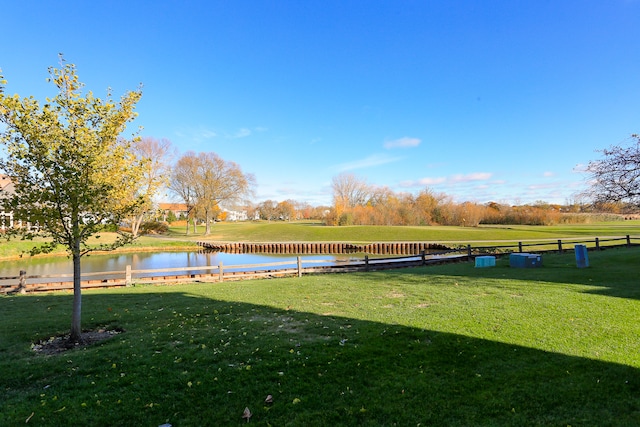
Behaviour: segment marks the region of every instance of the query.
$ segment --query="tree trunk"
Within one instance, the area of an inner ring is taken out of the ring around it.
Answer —
[[[20,270],[19,285],[17,292],[21,294],[26,294],[26,271],[24,270]]]
[[[209,235],[210,233],[210,225],[209,210],[205,211],[205,235]]]
[[[144,214],[142,214],[135,217],[133,217],[131,224],[131,233],[134,239],[138,237],[139,230],[142,223],[144,219]]]
[[[79,239],[74,245],[72,257],[73,261],[73,283],[74,293],[73,302],[72,321],[70,337],[71,341],[78,342],[80,339],[82,330],[81,326],[81,264],[80,243]]]

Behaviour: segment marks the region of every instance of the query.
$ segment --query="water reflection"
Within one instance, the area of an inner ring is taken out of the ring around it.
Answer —
[[[117,271],[122,273],[129,264],[133,270],[172,268],[186,267],[217,266],[222,262],[225,267],[230,268],[235,265],[256,264],[285,261],[296,261],[297,254],[233,254],[217,252],[140,252],[136,253],[94,255],[82,257],[82,273]],[[20,270],[26,270],[28,275],[41,275],[72,274],[73,270],[71,258],[65,257],[53,257],[35,258],[26,256],[17,260],[5,261],[0,261],[0,277],[18,276]],[[306,254],[300,255],[303,260],[328,260],[332,262],[351,259],[364,259],[364,254],[339,255],[321,254]]]

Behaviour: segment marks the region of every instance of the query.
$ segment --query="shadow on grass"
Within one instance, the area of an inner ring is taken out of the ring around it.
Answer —
[[[586,268],[577,268],[574,252],[560,254],[551,252],[542,254],[543,264],[541,268],[513,268],[509,266],[509,255],[504,255],[497,258],[495,267],[485,268],[475,268],[473,263],[467,263],[430,267],[424,270],[426,274],[446,274],[451,276],[484,278],[511,279],[522,282],[524,287],[528,281],[584,285],[591,288],[583,292],[616,297],[632,299],[640,299],[640,287],[638,280],[638,276],[640,261],[640,247],[630,248],[610,248],[605,250],[588,252],[590,266]]]
[[[35,356],[28,343],[65,330],[70,317],[71,295],[53,295],[0,298],[0,379],[2,399],[0,425],[21,425],[27,421],[39,425],[208,425],[245,425],[242,415],[246,406],[252,413],[251,423],[259,425],[516,425],[640,425],[640,370],[627,366],[580,358],[442,332],[360,320],[279,309],[261,305],[215,300],[166,288],[161,291],[151,288],[133,293],[88,293],[84,295],[85,327],[119,327],[127,331],[96,346],[55,356]],[[267,395],[273,395],[273,403],[264,403]]]

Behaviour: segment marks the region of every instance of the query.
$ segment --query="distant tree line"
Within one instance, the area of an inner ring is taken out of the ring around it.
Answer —
[[[638,213],[638,200],[633,185],[635,178],[625,181],[620,178],[630,167],[625,159],[636,158],[629,150],[637,147],[637,137],[633,136],[635,145],[629,149],[618,147],[603,151],[608,158],[590,163],[589,170],[595,177],[589,191],[562,205],[538,201],[531,204],[517,205],[495,202],[482,204],[468,201],[456,202],[452,196],[425,188],[417,193],[395,192],[387,187],[371,185],[364,179],[349,173],[339,174],[332,179],[332,204],[328,206],[316,206],[290,199],[277,201],[271,199],[256,203],[252,200],[256,183],[253,175],[244,173],[238,164],[222,159],[214,152],[202,153],[188,152],[177,158],[169,140],[144,137],[132,143],[131,149],[143,170],[137,186],[132,186],[122,196],[131,202],[136,201],[135,207],[124,221],[132,234],[161,231],[165,229],[157,224],[159,217],[165,221],[178,219],[172,214],[160,213],[153,207],[160,191],[165,188],[187,206],[186,218],[187,233],[198,224],[205,224],[205,234],[210,234],[212,223],[228,219],[225,210],[245,211],[247,220],[282,221],[319,220],[326,225],[336,226],[359,225],[386,225],[413,226],[446,225],[475,227],[483,224],[518,225],[549,225],[563,223],[581,223],[591,220],[594,213],[623,215]],[[626,182],[626,187],[621,191],[618,182]],[[613,174],[616,166],[621,170],[617,175]],[[631,194],[633,199],[622,197]]]
[[[481,224],[504,224],[549,225],[561,223],[580,223],[588,221],[594,217],[585,214],[595,213],[606,214],[627,214],[635,212],[637,207],[633,204],[620,201],[598,201],[589,203],[574,201],[564,205],[552,204],[541,201],[530,204],[516,206],[494,202],[483,204],[466,201],[458,203],[450,196],[443,193],[435,193],[427,187],[416,194],[394,192],[388,188],[370,185],[364,180],[346,172],[332,179],[333,205],[328,213],[324,217],[325,224],[338,226],[345,225],[447,225],[476,227]]]
[[[475,227],[482,224],[517,225],[550,225],[562,223],[583,223],[594,219],[593,214],[634,215],[639,212],[638,181],[634,167],[640,164],[638,137],[634,134],[630,148],[618,146],[603,151],[605,158],[591,163],[587,167],[593,181],[588,191],[561,205],[538,201],[531,204],[513,205],[498,202],[480,203],[466,201],[457,203],[452,196],[425,188],[417,193],[395,192],[387,187],[371,185],[364,179],[349,173],[339,174],[332,179],[332,206],[316,206],[290,199],[281,201],[267,200],[257,203],[253,201],[255,182],[253,175],[244,173],[238,164],[224,160],[215,153],[185,153],[174,162],[175,153],[169,141],[143,137],[132,145],[132,150],[144,167],[142,178],[137,186],[124,195],[138,203],[126,221],[133,234],[164,229],[154,224],[159,216],[153,208],[153,200],[163,186],[187,206],[186,219],[188,233],[190,225],[205,224],[205,234],[210,233],[211,223],[227,220],[227,209],[244,212],[248,220],[281,221],[320,220],[326,225],[336,226],[359,225],[396,225],[413,226],[446,225]]]

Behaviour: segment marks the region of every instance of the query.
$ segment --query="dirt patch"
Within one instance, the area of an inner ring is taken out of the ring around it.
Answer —
[[[105,330],[107,329],[97,329],[93,330],[83,331],[79,340],[75,341],[71,340],[69,334],[54,336],[44,340],[32,344],[32,350],[39,354],[50,355],[62,353],[73,349],[82,348],[101,342],[125,331],[121,329]]]
[[[403,293],[398,291],[392,291],[387,294],[388,299],[389,298],[404,298],[407,296]]]

